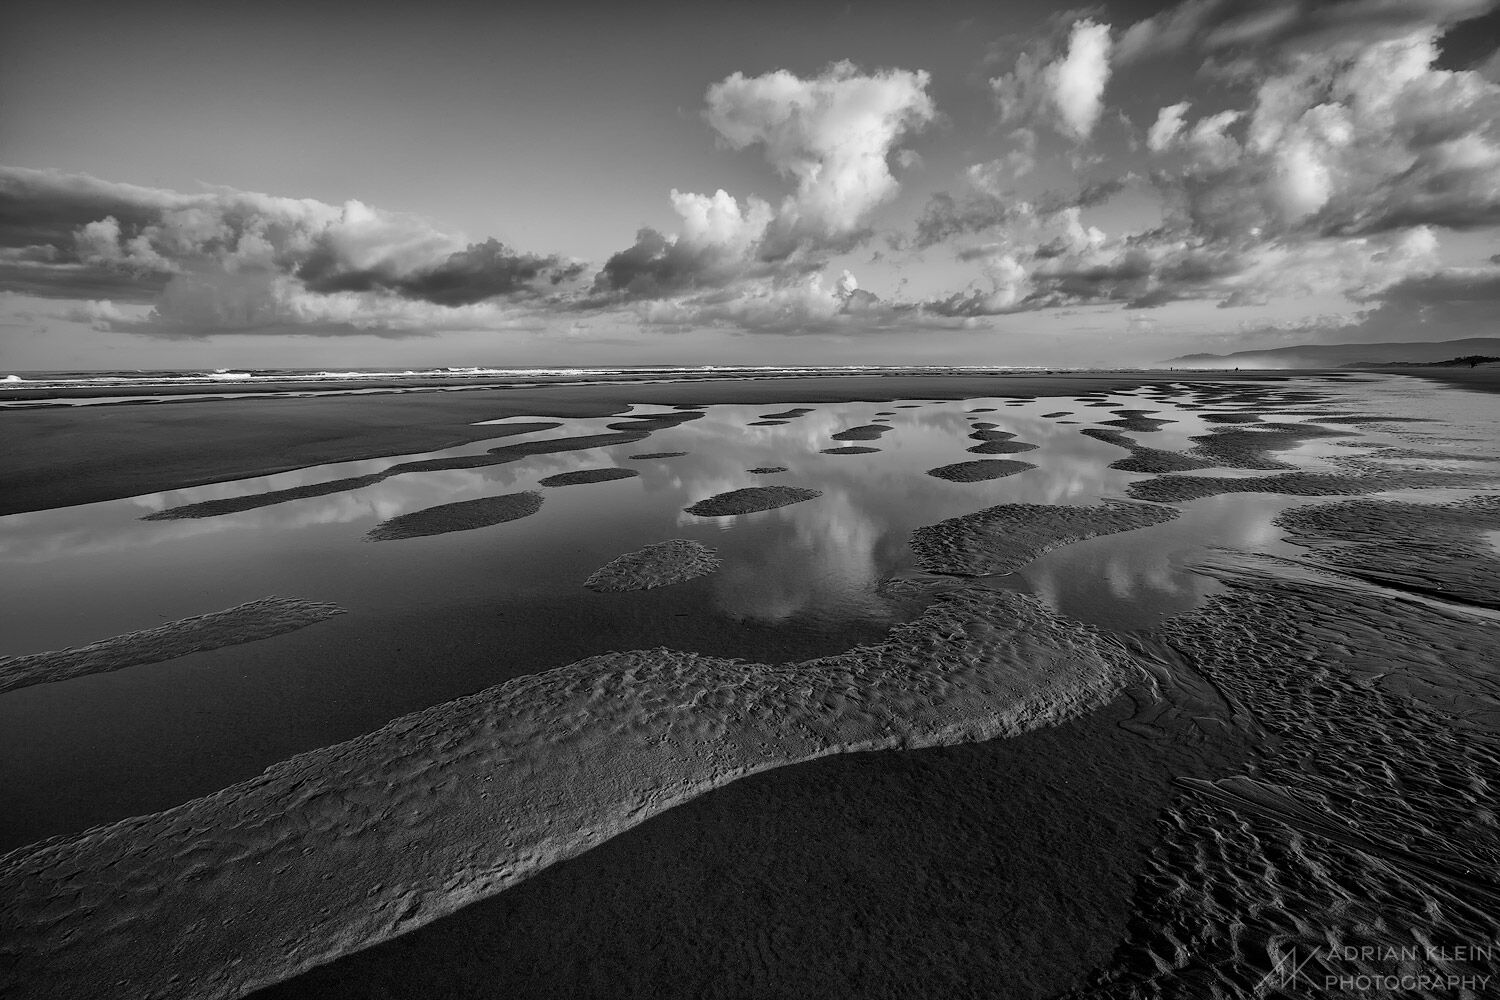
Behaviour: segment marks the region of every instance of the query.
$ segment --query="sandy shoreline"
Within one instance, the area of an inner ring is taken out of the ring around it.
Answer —
[[[675,406],[729,403],[808,404],[912,398],[953,399],[993,396],[1063,396],[1182,382],[1230,382],[1299,377],[1311,373],[1158,371],[1059,375],[843,377],[557,386],[391,394],[215,400],[203,405],[142,403],[135,405],[25,409],[0,412],[8,443],[0,456],[0,515],[88,503],[288,471],[309,466],[442,450],[499,436],[495,427],[475,426],[480,421],[512,417],[600,417],[622,413],[632,404]]]

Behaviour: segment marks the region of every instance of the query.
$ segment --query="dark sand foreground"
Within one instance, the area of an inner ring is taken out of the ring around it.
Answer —
[[[1106,963],[1126,928],[1135,878],[1152,840],[1152,818],[1172,795],[1172,774],[1210,772],[1194,753],[1144,742],[1121,726],[1133,716],[1127,699],[1080,720],[1013,739],[916,751],[841,755],[748,777],[653,819],[574,860],[554,867],[514,889],[420,930],[254,995],[257,1000],[364,1000],[377,997],[638,998],[713,996],[722,998],[1045,997],[1058,994],[1092,968]]]

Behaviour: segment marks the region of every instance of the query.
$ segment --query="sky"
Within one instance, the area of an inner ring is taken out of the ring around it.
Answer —
[[[1500,0],[1139,0],[1074,7],[1025,2],[716,2],[522,6],[435,0],[422,4],[22,3],[0,15],[0,373],[58,369],[620,365],[999,364],[1090,367],[1319,342],[1428,341],[1500,334]]]

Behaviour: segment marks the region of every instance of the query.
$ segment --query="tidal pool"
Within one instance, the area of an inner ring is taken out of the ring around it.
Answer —
[[[349,612],[300,631],[148,665],[19,690],[0,698],[1,849],[174,805],[254,775],[277,760],[369,732],[397,716],[604,651],[661,647],[768,664],[801,660],[879,641],[893,624],[916,616],[924,600],[887,581],[921,579],[907,542],[913,529],[1003,503],[1087,505],[1125,496],[1129,483],[1152,477],[1108,468],[1129,452],[1078,432],[1117,419],[1116,409],[1148,410],[1170,424],[1131,433],[1143,446],[1182,451],[1217,425],[1198,416],[1207,406],[1186,386],[1106,396],[1107,406],[1084,406],[1069,398],[875,402],[817,405],[760,422],[779,407],[719,405],[640,440],[523,458],[486,467],[403,473],[363,487],[210,517],[147,521],[142,517],[175,507],[376,474],[398,463],[484,455],[490,447],[610,433],[625,417],[556,420],[557,426],[434,453],[316,467],[284,474],[0,518],[0,600],[7,611],[0,656],[62,649],[275,596],[337,604]],[[1273,521],[1287,506],[1318,501],[1267,494],[1230,494],[1178,505],[1182,515],[1169,523],[1068,545],[983,585],[1034,594],[1067,616],[1116,632],[1150,627],[1198,604],[1221,584],[1187,567],[1215,547],[1292,555]],[[673,586],[626,593],[595,593],[582,586],[592,573],[626,553],[676,537],[714,548],[722,564],[716,572]],[[474,529],[374,542],[365,537],[379,523],[436,506],[533,490],[544,498],[534,515]],[[1019,456],[1036,468],[988,482],[950,482],[925,474],[934,467],[974,460],[976,421],[1038,447]],[[683,510],[700,500],[747,487],[778,485],[820,491],[814,499],[752,514],[704,518]],[[1392,379],[1380,412],[1431,410],[1448,420],[1465,405],[1451,393]],[[1360,438],[1332,439],[1280,456],[1320,467],[1345,452],[1338,440],[1376,447],[1412,443],[1359,426]],[[863,454],[830,454],[842,434],[882,415],[889,428]],[[636,477],[549,489],[542,481],[611,465],[636,470]],[[1368,404],[1368,388],[1309,381],[1297,385]],[[683,411],[637,407],[630,415],[680,416]],[[1076,424],[1043,415],[1067,410]]]

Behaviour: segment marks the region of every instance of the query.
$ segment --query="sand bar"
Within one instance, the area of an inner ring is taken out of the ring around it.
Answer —
[[[542,505],[542,495],[534,490],[439,505],[408,513],[383,521],[368,532],[367,538],[374,541],[405,539],[476,529],[523,518],[536,513]]]
[[[667,808],[753,772],[834,753],[951,744],[1017,734],[1075,717],[1110,701],[1133,673],[1132,662],[1119,644],[1025,596],[979,589],[946,593],[913,623],[894,628],[883,643],[828,657],[773,666],[658,649],[598,656],[403,717],[368,735],[276,764],[258,777],[170,810],[19,849],[0,860],[0,933],[15,959],[0,967],[0,991],[17,998],[232,997],[429,922],[604,841]]]
[[[855,441],[876,440],[893,428],[884,425],[876,424],[867,424],[846,429],[835,433],[831,435],[833,440],[842,441]]]
[[[803,488],[779,486],[748,487],[716,495],[684,508],[686,512],[705,517],[716,517],[752,513],[781,507],[823,496],[821,491]]]
[[[1277,520],[1292,542],[1312,548],[1318,559],[1343,571],[1394,587],[1500,610],[1500,557],[1485,549],[1483,533],[1500,529],[1500,496],[1482,496],[1451,504],[1409,503],[1365,500],[1345,501],[1283,511]]]
[[[381,472],[276,490],[228,497],[164,509],[145,516],[141,520],[167,520],[208,517],[241,512],[295,500],[360,489],[402,474],[492,467],[519,461],[527,457],[586,450],[639,441],[650,435],[648,430],[625,430],[611,433],[536,440],[493,448],[482,454],[410,461],[394,464]]]
[[[646,546],[636,551],[619,556],[591,575],[584,583],[585,588],[599,592],[621,592],[651,589],[691,580],[717,571],[721,563],[714,549],[699,542],[686,539],[673,539]]]
[[[172,622],[69,649],[0,658],[0,693],[36,684],[62,681],[94,673],[108,672],[143,664],[161,662],[194,653],[252,641],[294,631],[346,612],[335,604],[276,597],[267,597],[220,611]]]
[[[1029,463],[1019,461],[987,459],[969,461],[951,464],[927,470],[928,475],[951,482],[968,483],[992,480],[1020,473],[1037,467]]]
[[[929,572],[969,576],[978,576],[1013,573],[1044,553],[1076,541],[1161,524],[1178,517],[1176,509],[1152,505],[1115,502],[1096,506],[1076,507],[1018,504],[1000,505],[916,529],[910,540],[919,567]]]
[[[633,469],[614,467],[604,467],[600,468],[577,470],[553,475],[538,480],[539,485],[546,487],[558,487],[574,485],[582,485],[606,482],[638,477],[640,473]]]

